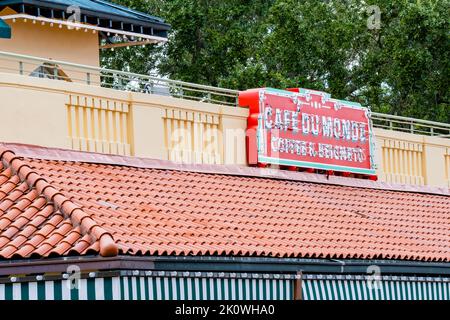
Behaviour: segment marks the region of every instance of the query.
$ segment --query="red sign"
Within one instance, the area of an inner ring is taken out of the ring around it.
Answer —
[[[267,88],[249,90],[241,93],[239,99],[240,106],[249,106],[250,112],[248,123],[248,129],[255,134],[250,134],[248,146],[248,159],[250,164],[274,164],[297,167],[338,171],[369,175],[375,175],[372,131],[369,110],[357,103],[333,99],[328,93],[304,89],[292,89],[288,91]]]

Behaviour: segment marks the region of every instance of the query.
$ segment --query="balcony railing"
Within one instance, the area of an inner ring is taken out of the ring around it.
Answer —
[[[239,91],[173,80],[151,75],[145,75],[78,64],[0,51],[0,72],[7,72],[79,83],[127,91],[163,95],[178,98],[237,107]],[[379,113],[372,113],[373,127],[418,134],[450,138],[450,124],[436,122]]]
[[[185,99],[232,106],[238,105],[238,91],[168,79],[156,76],[145,75],[78,64],[61,61],[5,52],[0,51],[0,72],[7,72],[66,81],[104,87],[113,89],[162,95]]]

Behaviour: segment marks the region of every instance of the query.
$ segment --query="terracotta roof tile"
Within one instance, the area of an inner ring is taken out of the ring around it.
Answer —
[[[394,259],[433,261],[450,261],[450,192],[442,189],[429,191],[404,186],[399,189],[389,189],[381,183],[346,180],[342,183],[329,183],[311,174],[304,176],[312,179],[288,179],[246,175],[241,167],[234,172],[221,173],[222,167],[199,170],[167,163],[148,162],[143,159],[98,155],[99,159],[112,163],[92,163],[95,155],[58,150],[53,153],[45,148],[0,147],[0,259],[95,254],[113,256],[118,254],[139,255],[221,255],[319,258]]]

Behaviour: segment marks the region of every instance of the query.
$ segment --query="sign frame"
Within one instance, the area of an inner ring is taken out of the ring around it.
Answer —
[[[269,164],[285,166],[350,173],[371,176],[376,176],[375,143],[371,118],[371,112],[369,108],[364,108],[358,103],[331,98],[330,94],[324,92],[306,89],[296,89],[282,90],[270,88],[262,88],[241,92],[239,99],[241,106],[249,106],[250,112],[248,123],[249,134],[247,146],[247,153],[249,164],[260,164],[265,165]],[[266,140],[268,136],[268,130],[264,124],[264,117],[266,105],[265,100],[266,95],[271,95],[284,98],[288,98],[297,103],[305,103],[300,101],[310,96],[321,97],[322,101],[333,103],[337,114],[342,108],[357,110],[364,113],[367,126],[367,146],[369,160],[367,165],[363,168],[355,166],[342,165],[326,163],[323,161],[312,162],[308,161],[273,157],[267,156],[265,150],[271,146]]]

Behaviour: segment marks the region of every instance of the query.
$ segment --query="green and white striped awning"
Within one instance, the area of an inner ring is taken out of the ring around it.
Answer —
[[[302,285],[303,299],[306,300],[450,300],[450,279],[446,278],[403,277],[393,277],[385,276],[377,278],[372,278],[365,276],[326,276],[308,275],[303,278]]]
[[[116,277],[79,279],[76,286],[72,288],[73,284],[71,280],[36,281],[31,282],[11,283],[0,284],[0,300],[289,300],[293,298],[292,280],[286,279],[261,279],[190,277],[146,276],[120,276]]]
[[[209,276],[203,273],[179,273],[174,277],[172,272],[122,272],[116,276],[104,277],[90,275],[75,281],[67,279],[47,280],[42,276],[33,281],[22,281],[15,279],[0,282],[0,300],[290,300],[294,299],[294,289],[297,280],[301,282],[303,300],[450,300],[450,278],[384,277],[375,280],[366,276],[304,275],[301,280],[292,275],[234,274],[216,274]]]

